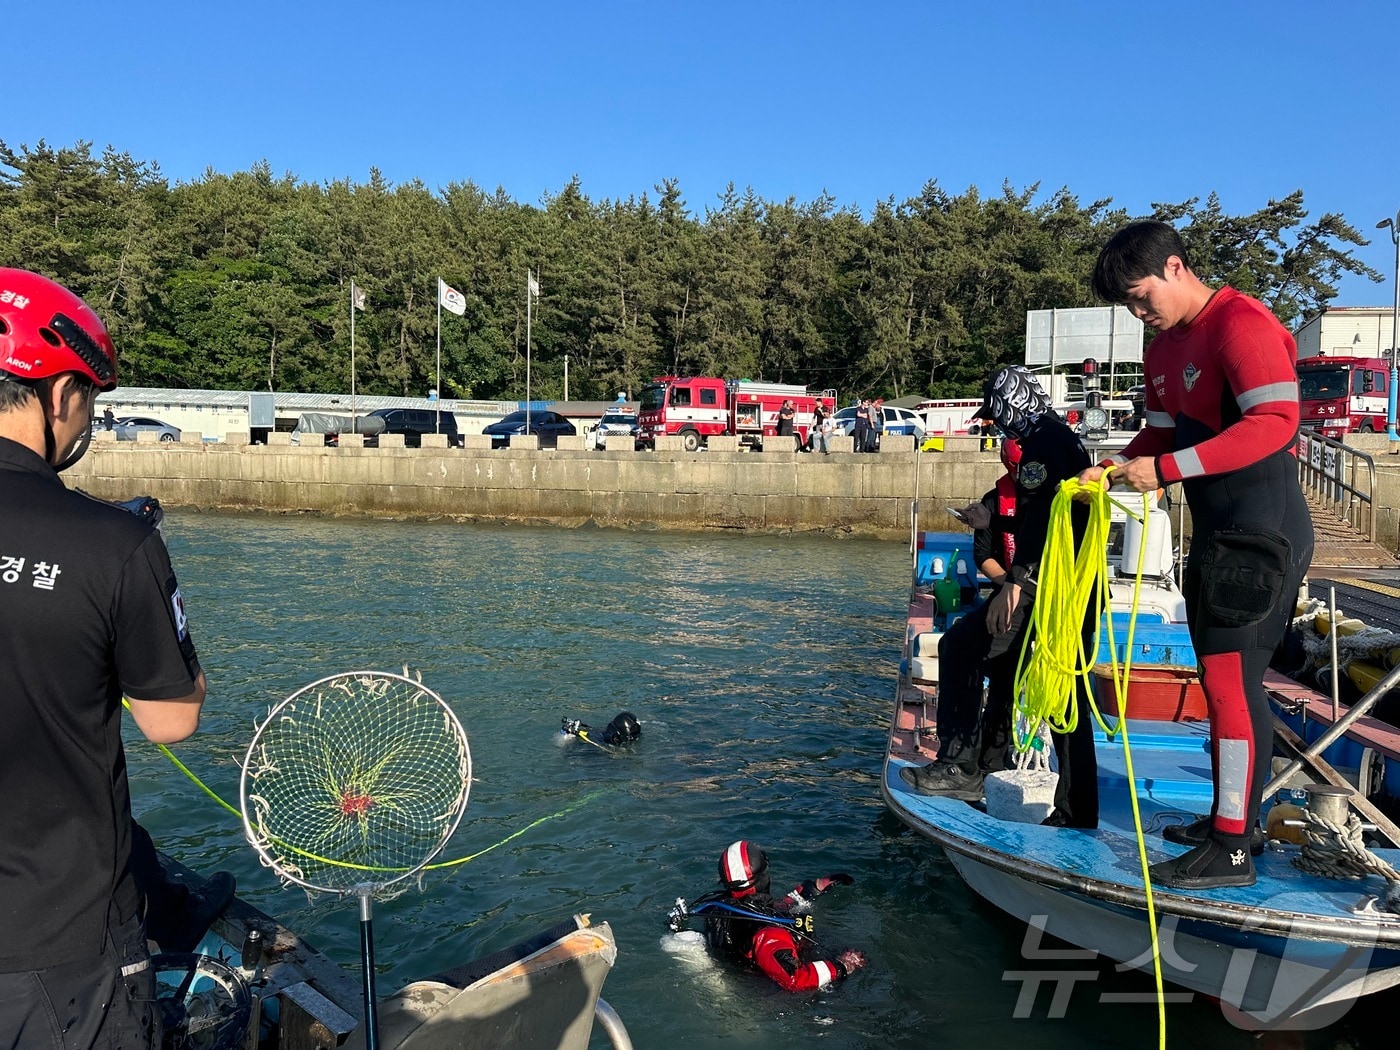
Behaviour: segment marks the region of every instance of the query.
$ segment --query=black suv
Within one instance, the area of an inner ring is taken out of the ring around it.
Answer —
[[[451,412],[414,409],[393,408],[374,410],[366,415],[382,419],[384,424],[381,433],[405,435],[405,447],[421,447],[421,435],[440,433],[447,436],[449,445],[456,447],[462,444],[455,415]],[[366,445],[378,444],[374,435],[367,435]]]

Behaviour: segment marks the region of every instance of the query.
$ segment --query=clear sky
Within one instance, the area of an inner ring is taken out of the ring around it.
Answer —
[[[770,199],[811,200],[823,192],[866,211],[880,198],[906,199],[934,178],[949,192],[1040,184],[1043,195],[1065,186],[1085,204],[1107,196],[1133,213],[1217,191],[1228,214],[1249,212],[1300,187],[1312,216],[1336,210],[1373,240],[1357,254],[1386,276],[1383,284],[1348,278],[1336,305],[1388,305],[1393,298],[1394,247],[1375,221],[1400,211],[1400,3],[1395,0],[1191,0],[1102,3],[1062,0],[943,3],[938,0],[710,0],[691,3],[539,0],[489,4],[292,0],[225,3],[67,0],[55,6],[15,2],[4,11],[6,82],[0,93],[0,137],[10,145],[91,141],[158,163],[173,181],[245,169],[261,160],[305,180],[366,179],[373,165],[394,183],[420,178],[432,188],[467,179],[530,203],[559,190],[576,174],[592,199],[638,196],[666,177],[678,179],[690,210],[701,215],[731,181]]]

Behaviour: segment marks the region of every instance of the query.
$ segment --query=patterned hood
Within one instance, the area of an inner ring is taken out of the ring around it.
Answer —
[[[976,418],[992,420],[1006,435],[1019,439],[1025,437],[1034,423],[1051,408],[1050,400],[1034,375],[1023,364],[1001,367],[988,380],[983,390],[984,403],[976,414]]]

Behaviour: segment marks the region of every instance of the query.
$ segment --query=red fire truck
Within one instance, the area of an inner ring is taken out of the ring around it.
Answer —
[[[791,399],[795,408],[794,430],[805,441],[813,423],[816,403],[821,400],[829,412],[835,410],[836,396],[834,389],[812,394],[803,386],[703,377],[686,378],[661,376],[642,391],[638,416],[639,444],[654,447],[658,435],[680,435],[685,451],[695,451],[712,435],[737,435],[744,446],[762,446],[765,437],[776,435],[778,415],[784,401]]]
[[[1300,396],[1300,422],[1302,426],[1319,429],[1324,436],[1339,439],[1346,433],[1354,431],[1365,433],[1386,431],[1389,366],[1387,359],[1376,357],[1313,356],[1300,359],[1297,364]]]

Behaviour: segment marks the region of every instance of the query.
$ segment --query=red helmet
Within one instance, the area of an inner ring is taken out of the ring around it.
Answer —
[[[720,857],[718,868],[720,880],[727,890],[736,896],[745,896],[753,892],[766,893],[769,887],[768,863],[764,851],[755,844],[741,840],[730,845]]]
[[[1019,440],[1008,437],[1002,440],[1000,448],[1001,462],[1008,472],[1015,473],[1022,459],[1022,452]]]
[[[72,291],[41,275],[22,269],[0,268],[0,371],[19,381],[35,381],[71,371],[89,378],[100,390],[113,390],[117,385],[117,354],[113,343],[98,315]]]

